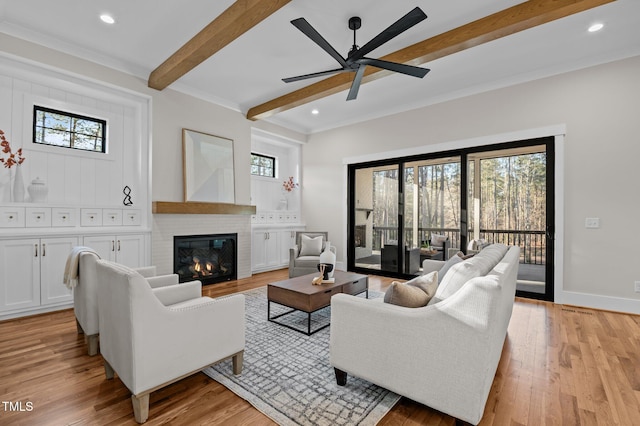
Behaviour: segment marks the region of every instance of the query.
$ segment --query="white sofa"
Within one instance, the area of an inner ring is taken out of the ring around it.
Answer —
[[[488,247],[473,257],[453,265],[443,277],[434,297],[426,307],[408,308],[383,302],[379,299],[371,300],[340,294],[332,296],[331,307],[330,362],[335,369],[338,384],[345,386],[349,373],[452,416],[458,421],[476,424],[480,422],[500,358],[514,302],[520,248],[495,244]],[[424,261],[426,269],[443,266],[443,261]]]

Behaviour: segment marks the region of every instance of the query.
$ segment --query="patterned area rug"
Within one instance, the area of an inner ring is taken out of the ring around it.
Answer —
[[[308,336],[268,321],[267,314],[266,287],[246,292],[246,343],[242,375],[233,376],[230,359],[204,370],[205,374],[227,387],[280,425],[375,425],[394,405],[401,398],[397,394],[350,375],[347,386],[337,387],[333,369],[329,362],[329,343],[330,327]],[[288,321],[297,328],[306,329],[307,314],[295,312],[278,319],[283,322]],[[329,321],[330,309],[326,308],[312,315],[312,331]],[[275,304],[271,304],[272,316],[289,309]],[[382,293],[370,292],[370,297],[381,297]]]

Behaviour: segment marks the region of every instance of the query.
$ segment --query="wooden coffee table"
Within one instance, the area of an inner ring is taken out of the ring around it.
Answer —
[[[368,299],[368,276],[354,273],[336,270],[334,274],[335,282],[321,285],[313,285],[312,281],[319,273],[301,276],[269,284],[267,288],[268,310],[268,320],[302,333],[310,335],[329,326],[329,323],[311,331],[311,314],[330,305],[331,298],[334,294],[343,293],[355,295],[365,292]],[[302,330],[287,324],[275,320],[296,311],[301,311],[307,313],[307,330]],[[291,310],[271,317],[271,302],[291,308]]]

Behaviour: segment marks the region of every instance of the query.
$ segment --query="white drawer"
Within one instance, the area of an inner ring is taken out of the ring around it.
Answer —
[[[16,228],[25,227],[25,211],[24,207],[0,207],[0,227],[9,228]]]
[[[82,208],[80,215],[80,226],[102,226],[102,209],[98,209]]]
[[[266,223],[275,223],[277,218],[276,213],[272,212],[267,212],[266,215]]]
[[[102,214],[102,226],[120,226],[123,224],[122,215],[122,209],[103,209]]]
[[[27,227],[51,227],[52,221],[50,208],[45,208],[28,207],[26,210],[26,215],[25,215]]]
[[[139,210],[125,210],[123,213],[123,222],[122,224],[126,226],[139,226],[141,223],[141,214]]]
[[[77,222],[77,209],[57,208],[52,208],[51,218],[52,226],[57,227],[76,226]]]

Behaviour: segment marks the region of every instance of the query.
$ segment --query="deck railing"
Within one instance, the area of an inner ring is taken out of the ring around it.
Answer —
[[[502,243],[508,245],[516,245],[520,247],[521,251],[521,263],[540,265],[545,265],[546,240],[544,231],[502,230],[497,230],[481,229],[479,238],[484,239],[488,242],[493,243]],[[404,228],[406,246],[418,247],[424,242],[429,241],[432,233],[441,235],[445,235],[449,237],[450,247],[460,247],[460,230],[455,228],[418,228],[418,241],[413,242],[413,228]],[[373,228],[373,250],[380,250],[383,244],[398,240],[398,229],[394,227],[379,227],[377,226]],[[469,235],[473,235],[473,230],[469,230]]]

